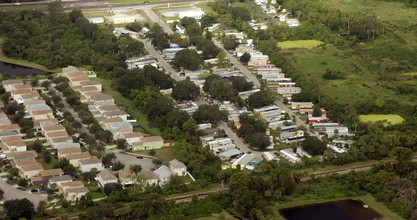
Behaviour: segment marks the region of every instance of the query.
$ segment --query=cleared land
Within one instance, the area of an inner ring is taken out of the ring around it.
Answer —
[[[360,200],[366,204],[371,208],[388,219],[395,220],[401,220],[402,218],[387,208],[383,203],[377,202],[373,196],[369,194],[362,196],[344,197],[330,198],[332,199],[322,198],[309,198],[305,197],[299,198],[292,200],[283,202],[276,205],[276,209],[272,209],[275,219],[285,220],[279,213],[279,210],[285,208],[300,206],[310,204],[317,203],[321,203],[341,200],[350,199],[356,200]]]
[[[276,45],[279,47],[283,49],[302,48],[311,49],[321,45],[323,42],[316,40],[297,40],[295,41],[288,41],[280,42]]]
[[[394,124],[398,124],[403,122],[404,120],[401,116],[397,115],[390,114],[386,115],[376,114],[371,114],[369,115],[359,115],[360,120],[364,122],[373,122],[382,121],[386,120],[389,123]]]

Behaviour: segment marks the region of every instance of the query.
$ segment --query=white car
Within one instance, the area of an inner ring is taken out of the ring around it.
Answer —
[[[17,3],[15,3],[13,4],[18,6],[23,4],[19,2],[15,2]]]

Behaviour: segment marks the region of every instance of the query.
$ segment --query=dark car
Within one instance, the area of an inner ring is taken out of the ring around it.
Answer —
[[[149,5],[151,3],[149,1],[145,1],[144,3],[145,5]]]
[[[40,186],[39,189],[39,191],[44,191],[45,190],[45,186]]]
[[[31,192],[38,192],[38,190],[36,189],[32,189]]]
[[[141,156],[137,156],[138,159],[143,159],[143,157]]]

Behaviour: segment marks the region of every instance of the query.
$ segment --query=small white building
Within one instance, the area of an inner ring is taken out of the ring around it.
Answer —
[[[187,11],[179,12],[179,18],[182,19],[185,17],[193,18],[197,20],[200,20],[205,13],[203,11],[199,10],[195,11]]]
[[[283,149],[285,150],[280,150],[280,156],[286,159],[292,163],[297,163],[301,162],[301,159],[294,153],[292,149]]]
[[[98,172],[104,170],[104,167],[101,161],[101,160],[94,156],[89,159],[84,160],[80,160],[78,161],[79,167],[81,172],[86,173],[84,172],[89,172],[92,170],[90,169],[96,168]]]
[[[104,23],[104,18],[102,17],[97,17],[93,18],[88,18],[89,22],[95,24],[100,24]]]
[[[105,185],[105,184],[114,183],[118,183],[118,179],[117,178],[113,173],[113,172],[108,169],[105,169],[99,173],[96,178],[96,179],[100,184],[103,188]]]
[[[169,167],[173,175],[181,176],[185,176],[187,172],[187,168],[184,163],[181,162],[175,159],[174,159],[169,162]]]

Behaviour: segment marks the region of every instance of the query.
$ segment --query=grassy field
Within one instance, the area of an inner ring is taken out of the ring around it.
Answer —
[[[49,69],[46,67],[32,62],[10,58],[5,56],[1,49],[0,50],[0,61],[14,64],[37,69],[47,72],[59,73],[58,72],[62,69],[58,69],[58,68],[54,70]],[[3,41],[3,40],[4,39],[0,38],[0,48]]]
[[[127,111],[131,116],[137,120],[137,122],[131,124],[135,125],[139,125],[143,127],[146,131],[153,135],[161,135],[161,131],[157,128],[155,127],[151,127],[145,115],[143,114],[137,109],[133,106],[132,100],[130,100],[122,96],[119,92],[115,90],[111,87],[111,83],[109,80],[105,79],[96,78],[96,80],[98,80],[102,83],[103,87],[103,92],[108,94],[114,97],[115,103],[120,106],[125,106]]]
[[[285,208],[300,206],[310,204],[317,203],[321,203],[335,201],[348,199],[359,200],[363,202],[369,206],[371,208],[388,219],[393,220],[401,220],[402,218],[390,210],[383,204],[376,201],[371,195],[368,194],[363,196],[345,197],[341,197],[330,199],[316,199],[318,198],[311,199],[299,198],[292,200],[287,201],[277,204],[274,209],[270,210],[273,212],[275,219],[285,220],[284,219],[279,213],[279,210]]]
[[[202,2],[195,5],[195,6],[199,8],[207,14],[217,14],[217,12],[213,10],[210,6],[207,5],[207,2]]]
[[[176,158],[175,157],[175,156],[172,148],[165,148],[163,149],[155,150],[156,152],[155,157],[159,158],[162,162],[168,164],[168,162]],[[149,151],[134,151],[133,153],[144,155],[149,155],[150,157]]]
[[[371,115],[359,115],[360,120],[364,122],[373,122],[382,121],[386,120],[388,123],[393,124],[398,124],[403,122],[405,120],[399,115],[395,115],[391,114],[385,115],[373,114],[369,114]]]
[[[46,5],[31,5],[25,6],[27,5],[22,5],[20,6],[3,7],[0,8],[2,10],[8,11],[9,10],[15,11],[13,10],[25,10],[40,9],[49,7]],[[63,7],[70,6],[69,4],[62,4]]]
[[[277,46],[283,49],[302,48],[311,49],[316,47],[322,44],[323,42],[316,40],[299,40],[295,41],[290,41],[278,42],[278,44]]]
[[[52,155],[51,154],[51,159],[50,163],[47,163],[43,160],[45,159],[38,159],[38,162],[40,162],[45,170],[49,169],[53,169],[55,164],[58,163],[58,159],[57,159]]]
[[[403,75],[410,76],[417,76],[417,72],[413,72],[409,73],[403,73]]]
[[[416,9],[405,6],[405,4],[401,2],[380,1],[376,0],[321,0],[320,2],[331,6],[339,9],[342,11],[353,12],[357,12],[369,15],[373,15],[382,20],[392,23],[396,25],[413,25],[417,24],[417,16]]]
[[[117,0],[115,1],[111,1],[110,4],[122,4],[137,3],[144,3],[145,1],[152,2],[158,2],[167,1],[165,0]],[[177,1],[175,0],[170,0],[173,1]]]
[[[207,217],[198,218],[197,220],[215,220],[219,219],[226,220],[235,220],[236,218],[226,211],[222,211],[221,213],[212,214],[211,216]]]

